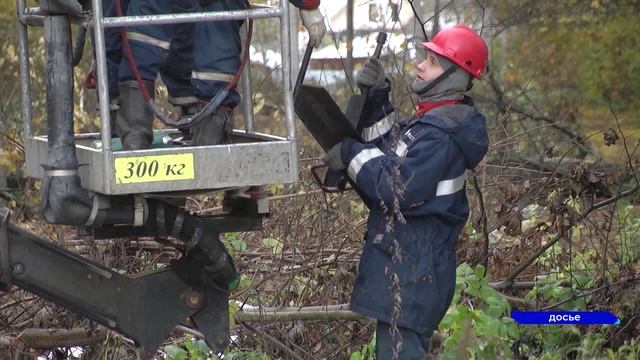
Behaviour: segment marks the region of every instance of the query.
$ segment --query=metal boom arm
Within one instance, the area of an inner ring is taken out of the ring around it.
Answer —
[[[52,242],[20,229],[9,223],[10,211],[4,207],[0,211],[0,290],[7,290],[14,284],[89,318],[134,340],[148,354],[153,353],[174,327],[190,317],[198,327],[214,350],[222,351],[227,343],[229,330],[228,307],[228,292],[210,287],[193,286],[186,281],[198,266],[191,266],[189,256],[185,256],[169,267],[128,277],[83,258],[56,245]]]

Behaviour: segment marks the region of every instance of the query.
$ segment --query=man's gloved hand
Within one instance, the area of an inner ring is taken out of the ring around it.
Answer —
[[[300,9],[300,15],[304,26],[307,30],[309,34],[309,41],[312,46],[318,48],[321,43],[326,31],[326,27],[324,21],[324,17],[318,9],[308,10]]]
[[[323,161],[328,168],[334,171],[340,171],[346,169],[347,166],[344,163],[341,156],[341,151],[342,141],[335,145],[327,152],[323,158]]]
[[[363,65],[361,69],[358,73],[356,77],[356,83],[361,89],[366,88],[376,89],[384,86],[385,80],[385,75],[384,68],[381,62],[377,58],[372,57],[367,60]]]

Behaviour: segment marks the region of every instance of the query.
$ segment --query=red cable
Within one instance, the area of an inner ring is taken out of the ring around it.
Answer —
[[[227,87],[227,91],[233,89],[236,85],[242,72],[248,61],[250,48],[251,38],[252,40],[253,20],[249,18],[247,26],[247,35],[240,65],[236,73]],[[246,9],[251,7],[249,0],[248,0],[245,3]]]
[[[137,67],[133,54],[131,50],[126,31],[124,27],[120,27],[119,29],[122,40],[123,49],[128,62],[134,76],[138,84],[139,89],[141,90],[146,101],[150,101],[151,98],[144,84],[140,74]],[[123,16],[120,0],[115,0],[115,6],[116,14],[119,18]]]

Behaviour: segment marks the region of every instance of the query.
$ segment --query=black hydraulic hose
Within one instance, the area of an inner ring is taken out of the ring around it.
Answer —
[[[198,282],[206,286],[211,286],[221,289],[234,288],[233,282],[237,280],[237,273],[232,259],[219,239],[219,233],[212,229],[207,228],[206,224],[196,216],[190,215],[182,209],[155,199],[148,199],[147,204],[148,209],[147,226],[162,234],[171,235],[185,243],[186,254],[199,263],[207,271],[203,273],[199,268],[194,272],[187,271],[191,279],[184,280]],[[204,276],[204,278],[192,278]]]
[[[48,146],[47,162],[43,165],[45,172],[42,182],[42,214],[48,222],[58,224],[84,224],[90,217],[92,206],[92,200],[88,191],[82,187],[80,179],[77,173],[78,166],[73,125],[73,76],[71,42],[71,26],[69,17],[65,15],[46,16],[44,20],[45,38],[45,70],[47,85],[46,102],[47,106]]]
[[[73,112],[73,78],[71,34],[70,18],[66,15],[46,16],[44,20],[45,38],[45,68],[47,96],[48,156],[44,168],[44,176],[42,180],[42,214],[49,223],[71,225],[83,225],[92,224],[97,217],[102,224],[133,224],[135,217],[135,200],[134,196],[109,198],[106,206],[102,209],[97,208],[98,196],[90,192],[82,186],[78,171],[79,164],[76,153]]]
[[[85,26],[79,26],[76,34],[75,41],[73,49],[72,66],[75,67],[81,62],[84,53],[84,49],[86,41],[87,29]]]
[[[63,15],[57,16],[47,16],[44,21],[45,35],[45,68],[47,87],[46,99],[48,122],[48,136],[49,155],[46,166],[57,169],[77,169],[78,161],[76,157],[73,124],[73,77],[71,65],[71,53],[70,49],[71,37],[71,28],[69,18]]]

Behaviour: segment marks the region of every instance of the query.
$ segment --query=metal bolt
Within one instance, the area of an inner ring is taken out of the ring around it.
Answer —
[[[24,265],[20,263],[16,263],[13,267],[13,275],[18,276],[22,275],[24,273],[25,269]]]
[[[191,309],[195,310],[199,309],[202,305],[204,298],[203,294],[199,291],[194,289],[188,289],[183,295],[183,301],[186,306]]]

